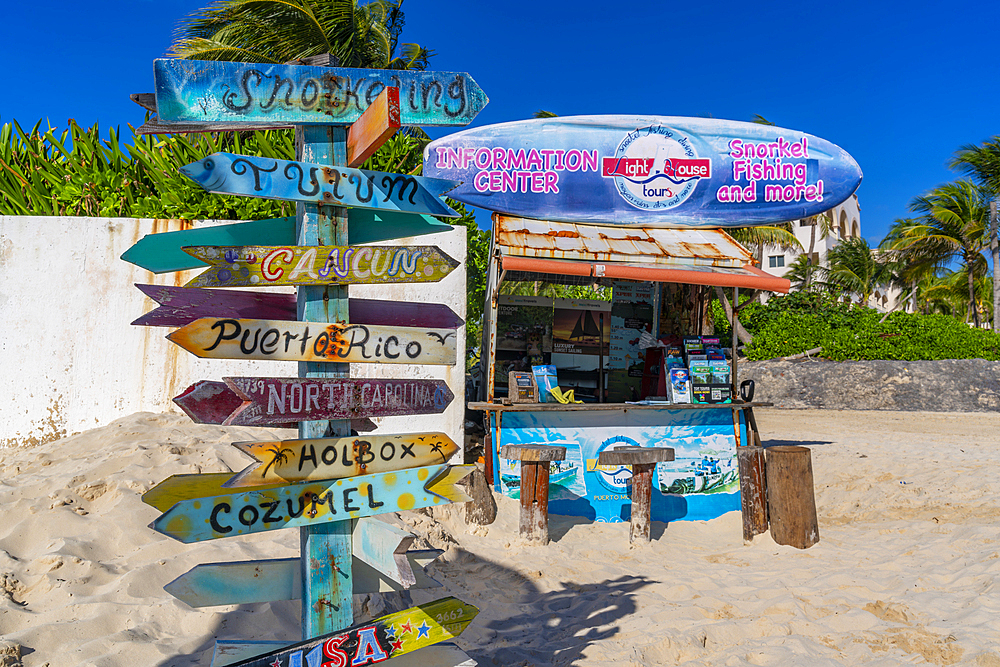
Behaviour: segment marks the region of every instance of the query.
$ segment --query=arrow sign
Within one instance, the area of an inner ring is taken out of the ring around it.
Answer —
[[[411,283],[438,282],[458,266],[458,262],[434,246],[205,246],[184,248],[185,252],[210,265],[210,269],[190,280],[184,287],[243,287],[252,286]]]
[[[433,126],[461,126],[469,124],[489,100],[475,81],[466,73],[405,70],[382,70],[164,59],[156,59],[154,63],[156,106],[160,120],[178,122],[227,121],[231,122],[348,125],[357,120],[388,85],[400,90],[400,120],[402,125]]]
[[[296,243],[294,218],[289,217],[204,227],[195,229],[147,234],[124,253],[121,259],[157,274],[205,267],[204,263],[182,251],[182,247],[193,246],[292,245]],[[430,216],[379,210],[352,208],[348,211],[348,237],[355,245],[450,231],[453,227]]]
[[[416,584],[415,574],[406,555],[415,538],[415,536],[398,527],[374,518],[366,518],[356,521],[352,533],[352,553],[354,557],[401,585],[405,590]]]
[[[185,543],[264,532],[284,528],[312,525],[420,508],[451,502],[466,502],[471,499],[455,484],[473,471],[474,465],[453,466],[439,465],[356,477],[319,483],[300,483],[277,488],[264,488],[246,492],[180,501],[150,524],[151,529]]]
[[[442,217],[460,217],[458,213],[444,204],[439,197],[457,186],[460,182],[380,172],[226,153],[215,153],[197,162],[181,167],[181,172],[209,192],[309,203],[436,215]]]
[[[348,130],[347,137],[348,167],[359,167],[385,143],[401,127],[400,116],[399,89],[391,86],[384,89],[374,101],[352,125]]]
[[[236,604],[249,604],[297,599],[301,598],[300,558],[266,560],[199,564],[163,587],[169,594],[194,608]],[[404,590],[403,586],[355,557],[352,562],[353,593],[358,594]],[[440,583],[426,574],[423,568],[441,554],[441,550],[418,550],[406,552],[405,557],[416,581],[409,588],[422,589],[440,587]]]
[[[376,664],[458,636],[478,614],[478,609],[453,597],[449,597],[382,617],[372,621],[320,636],[238,662],[230,663],[229,667],[327,667]]]
[[[186,288],[162,285],[137,285],[140,290],[161,306],[133,321],[134,325],[180,327],[202,317],[284,320],[292,321],[297,320],[295,294],[238,290]],[[349,299],[349,321],[357,324],[430,328],[457,328],[465,322],[446,305],[364,299]]]
[[[201,318],[169,334],[166,338],[201,358],[296,361],[349,362],[403,364],[452,365],[456,363],[456,331],[452,329],[426,329],[406,327],[391,327],[328,323],[219,318]]]
[[[393,659],[392,667],[476,667],[477,663],[454,644],[450,642],[442,642]],[[286,641],[244,640],[216,640],[214,652],[210,667],[228,667],[239,661],[270,651],[275,651],[289,646],[294,642]]]
[[[381,435],[362,437],[310,439],[258,442],[237,442],[232,445],[257,461],[236,475],[223,486],[230,488],[246,487],[314,480],[329,480],[447,462],[458,450],[458,445],[444,433],[433,432],[401,435]]]
[[[286,424],[301,421],[337,419],[352,419],[352,428],[360,432],[367,429],[360,428],[364,416],[383,417],[422,414],[438,414],[444,411],[455,397],[444,380],[422,379],[413,380],[367,379],[361,378],[332,380],[293,378],[224,378],[225,382],[199,381],[173,400],[196,423],[232,425],[282,427]],[[224,385],[228,391],[220,391],[220,385]]]

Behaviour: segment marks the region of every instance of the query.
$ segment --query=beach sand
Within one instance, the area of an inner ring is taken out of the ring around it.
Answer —
[[[1000,418],[999,414],[764,410],[756,415],[766,444],[805,444],[812,449],[821,542],[806,551],[777,545],[765,534],[744,545],[738,512],[707,522],[654,523],[651,544],[630,548],[627,524],[593,524],[581,519],[551,516],[552,544],[528,547],[517,539],[517,502],[499,497],[498,521],[489,527],[465,526],[461,505],[390,517],[418,534],[417,546],[447,550],[428,570],[444,587],[364,599],[366,609],[375,613],[453,595],[482,609],[480,615],[456,642],[482,665],[831,665],[961,664],[1000,667]],[[163,591],[162,586],[199,563],[296,556],[299,535],[293,530],[184,545],[146,528],[159,512],[139,501],[142,493],[172,474],[241,470],[249,461],[228,443],[261,438],[268,430],[194,425],[183,415],[139,413],[91,431],[30,448],[0,449],[0,645],[20,645],[25,667],[209,665],[214,639],[298,639],[299,601],[192,610]],[[2,666],[16,662],[0,650]]]

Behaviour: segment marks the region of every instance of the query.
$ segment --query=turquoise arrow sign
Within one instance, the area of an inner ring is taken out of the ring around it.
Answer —
[[[157,274],[199,268],[204,268],[208,265],[183,251],[182,247],[199,246],[296,245],[294,217],[285,217],[145,235],[122,255],[121,259]],[[450,231],[453,227],[430,216],[381,210],[350,208],[348,212],[348,237],[354,245]]]
[[[225,153],[215,153],[197,162],[181,167],[180,171],[209,192],[310,203],[435,215],[442,217],[460,217],[457,213],[443,203],[438,197],[460,184],[455,181],[323,165]]]
[[[278,529],[305,526],[471,500],[455,483],[472,473],[473,465],[438,465],[315,483],[305,483],[238,493],[179,501],[150,525],[152,529],[185,543],[264,532]]]
[[[356,121],[388,85],[399,88],[401,125],[436,126],[463,126],[469,124],[488,102],[487,96],[468,73],[406,70],[383,70],[169,59],[154,60],[156,108],[161,120],[179,122],[223,121],[256,124],[260,122],[331,125],[348,125]]]

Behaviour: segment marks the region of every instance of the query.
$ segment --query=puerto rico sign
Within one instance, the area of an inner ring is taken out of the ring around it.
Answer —
[[[812,135],[767,125],[713,119],[643,116],[577,116],[519,121],[461,131],[430,143],[424,153],[424,176],[463,182],[448,195],[460,202],[510,215],[569,222],[676,227],[733,227],[774,223],[804,218],[832,208],[847,199],[859,187],[863,173],[852,157],[840,147]]]

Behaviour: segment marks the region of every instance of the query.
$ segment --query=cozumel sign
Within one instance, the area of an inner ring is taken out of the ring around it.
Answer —
[[[846,200],[858,187],[863,174],[854,159],[840,147],[808,134],[765,125],[713,119],[637,116],[583,116],[520,121],[461,131],[430,143],[424,153],[424,176],[464,182],[448,195],[462,202],[506,214],[560,221],[683,227],[730,227],[765,224],[804,218],[829,209]]]

